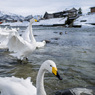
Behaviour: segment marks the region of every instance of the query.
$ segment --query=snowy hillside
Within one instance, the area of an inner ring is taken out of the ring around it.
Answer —
[[[74,25],[83,25],[81,26],[86,25],[95,25],[95,13],[87,15],[85,15],[81,16],[74,21]]]
[[[24,20],[24,17],[20,15],[12,14],[12,13],[0,11],[0,20]]]

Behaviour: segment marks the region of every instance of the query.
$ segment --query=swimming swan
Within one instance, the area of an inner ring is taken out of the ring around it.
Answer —
[[[37,21],[33,18],[30,20],[30,23],[26,30],[25,31],[22,35],[23,38],[27,41],[31,43],[36,43],[36,48],[40,48],[45,46],[46,42],[47,41],[37,42],[33,34],[32,29],[32,24]]]
[[[44,75],[46,71],[50,71],[48,72],[55,74],[53,75],[57,76],[61,81],[62,79],[58,73],[58,71],[55,63],[51,60],[48,60],[44,62],[41,66],[38,72],[37,78],[36,81],[36,87],[34,87],[30,81],[30,80],[29,78],[25,79],[22,79],[14,77],[9,77],[11,78],[7,77],[3,78],[0,77],[0,89],[1,93],[0,95],[46,95],[46,93],[44,87]]]

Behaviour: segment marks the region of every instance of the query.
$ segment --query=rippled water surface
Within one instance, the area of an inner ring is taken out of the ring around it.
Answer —
[[[29,57],[29,61],[28,64],[21,64],[17,62],[16,58],[9,56],[9,52],[5,50],[4,49],[0,50],[0,77],[11,76],[22,77],[24,78],[31,77],[31,81],[32,80],[34,85],[35,85],[36,77],[38,71],[41,64],[46,60],[50,59],[54,61],[55,61],[56,64],[58,68],[60,74],[63,78],[63,80],[61,81],[56,78],[53,74],[46,73],[45,76],[45,88],[48,95],[53,95],[56,91],[74,87],[78,87],[95,86],[95,28],[72,28],[54,27],[33,27],[33,32],[37,41],[47,40],[51,42],[49,43],[47,43],[45,47],[40,49],[36,49]],[[26,28],[22,27],[20,28],[23,30]]]

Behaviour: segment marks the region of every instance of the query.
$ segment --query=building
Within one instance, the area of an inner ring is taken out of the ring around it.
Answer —
[[[64,17],[63,16],[63,12],[55,12],[57,13],[53,13],[53,17],[56,18]]]
[[[69,17],[76,17],[78,14],[78,10],[74,8],[73,8],[69,10],[67,10],[68,16]]]
[[[45,19],[56,18],[63,17],[63,12],[58,12],[50,14],[51,13],[46,12],[43,17]]]
[[[66,17],[76,17],[78,13],[78,10],[74,8],[73,8],[69,10],[65,10],[63,11],[50,14],[51,13],[46,12],[43,17],[45,19],[55,18]]]
[[[53,14],[50,14],[47,12],[46,11],[43,17],[44,19],[48,19],[53,18]]]
[[[94,13],[95,11],[95,7],[91,7],[90,10],[91,8],[91,13]]]

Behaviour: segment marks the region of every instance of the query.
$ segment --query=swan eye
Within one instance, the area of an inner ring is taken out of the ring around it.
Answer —
[[[52,65],[49,66],[52,67]]]

